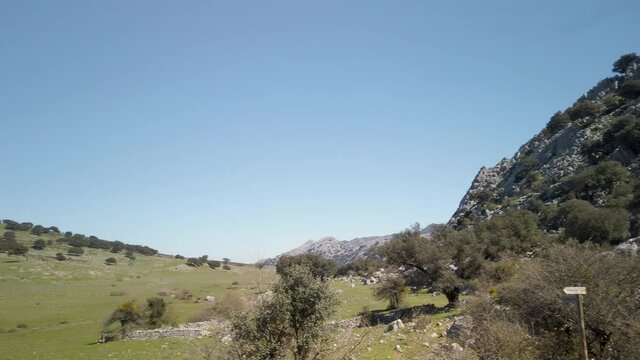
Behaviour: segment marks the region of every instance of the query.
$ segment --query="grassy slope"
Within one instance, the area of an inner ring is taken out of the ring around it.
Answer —
[[[83,359],[88,358],[148,359],[172,357],[189,358],[194,347],[189,342],[180,340],[122,341],[99,345],[94,344],[99,337],[102,322],[118,304],[127,299],[135,299],[141,302],[163,290],[189,289],[196,298],[212,295],[219,299],[230,291],[237,291],[249,298],[255,295],[258,270],[251,266],[234,266],[231,271],[212,270],[207,267],[195,269],[184,267],[184,261],[162,256],[138,256],[135,261],[130,261],[121,254],[113,254],[100,250],[86,249],[85,255],[62,262],[53,259],[56,252],[66,253],[68,246],[55,244],[41,251],[30,249],[27,259],[0,254],[0,342],[3,348],[3,356],[9,359]],[[387,304],[371,299],[371,287],[358,285],[354,288],[335,281],[341,302],[336,319],[351,318],[367,306],[371,310],[383,309]],[[178,322],[182,323],[204,308],[206,304],[166,298]],[[408,296],[407,306],[432,302],[442,306],[446,299],[422,293]],[[267,268],[262,271],[263,288],[275,278],[273,268]],[[29,245],[38,238],[26,232],[16,232],[18,240]],[[103,261],[113,255],[119,262],[114,266],[106,266]],[[387,351],[387,347],[374,341],[372,353],[378,353],[377,349]],[[56,240],[57,235],[46,234],[40,238]],[[17,324],[26,324],[29,328],[19,329]],[[235,288],[233,282],[239,283]]]

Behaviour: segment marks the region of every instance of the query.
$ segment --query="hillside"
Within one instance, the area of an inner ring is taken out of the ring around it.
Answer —
[[[503,159],[493,167],[481,168],[448,224],[460,228],[477,223],[513,209],[526,209],[538,214],[543,228],[549,231],[555,231],[562,227],[564,219],[558,219],[558,210],[572,200],[585,201],[597,208],[619,209],[631,213],[629,233],[625,237],[639,235],[636,227],[640,192],[638,182],[640,173],[640,58],[634,54],[628,54],[621,57],[614,65],[615,75],[601,81],[581,97],[570,107],[553,115],[546,127],[527,142],[509,159]],[[573,205],[587,206],[573,201]]]
[[[275,265],[280,257],[285,256],[293,256],[308,253],[313,254],[317,254],[334,261],[339,265],[345,264],[357,259],[365,257],[370,249],[376,246],[384,244],[393,238],[394,234],[380,236],[373,236],[357,238],[348,241],[338,240],[333,237],[326,237],[315,241],[309,240],[297,247],[273,258],[261,260],[260,263],[271,265]],[[430,224],[421,231],[424,236],[428,236],[441,224]]]

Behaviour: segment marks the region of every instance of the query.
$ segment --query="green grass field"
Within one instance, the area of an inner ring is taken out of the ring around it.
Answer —
[[[68,245],[54,244],[41,251],[30,249],[27,257],[0,255],[0,340],[3,359],[134,359],[191,358],[195,343],[212,340],[196,340],[192,341],[164,339],[149,341],[118,341],[105,344],[96,344],[104,320],[118,304],[128,299],[135,299],[141,303],[161,291],[180,291],[187,288],[195,297],[191,300],[179,300],[166,297],[170,311],[179,323],[183,323],[206,307],[207,303],[194,301],[209,295],[221,299],[231,290],[247,298],[255,297],[258,285],[265,290],[276,278],[274,268],[265,267],[261,272],[253,266],[233,266],[231,271],[213,270],[207,267],[191,268],[184,265],[184,261],[161,255],[151,257],[138,255],[135,262],[125,258],[123,253],[113,254],[102,250],[85,249],[85,254],[62,262],[54,259],[57,252],[67,253]],[[340,305],[334,319],[343,319],[352,317],[365,308],[379,310],[386,308],[386,303],[373,300],[371,287],[358,284],[353,288],[336,280],[333,284],[337,291]],[[447,302],[443,297],[420,293],[407,296],[406,306],[431,303],[441,306]],[[26,232],[16,232],[19,241],[27,246],[39,238],[55,240],[58,236],[47,234],[37,237]],[[109,266],[103,262],[109,256],[118,260],[117,265]]]

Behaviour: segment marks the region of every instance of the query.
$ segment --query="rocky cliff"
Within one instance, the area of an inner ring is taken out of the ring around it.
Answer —
[[[601,81],[576,101],[571,107],[554,115],[546,127],[525,144],[509,159],[502,159],[495,167],[481,168],[450,220],[449,225],[463,227],[504,212],[509,209],[520,208],[530,209],[545,205],[562,203],[570,197],[564,187],[568,179],[589,167],[611,160],[619,162],[631,172],[636,178],[640,177],[638,148],[640,144],[640,58],[634,54],[623,55],[614,65],[614,71],[620,73]]]

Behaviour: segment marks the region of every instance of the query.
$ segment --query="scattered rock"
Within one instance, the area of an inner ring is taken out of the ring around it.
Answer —
[[[386,330],[388,332],[396,331],[399,329],[404,328],[404,322],[403,324],[402,320],[398,319],[389,324]]]
[[[211,295],[209,295],[205,297],[205,301],[211,303],[215,302],[215,297]]]
[[[466,315],[456,316],[453,323],[446,332],[446,337],[454,339],[460,339],[464,340],[470,337],[473,326],[473,317]]]

